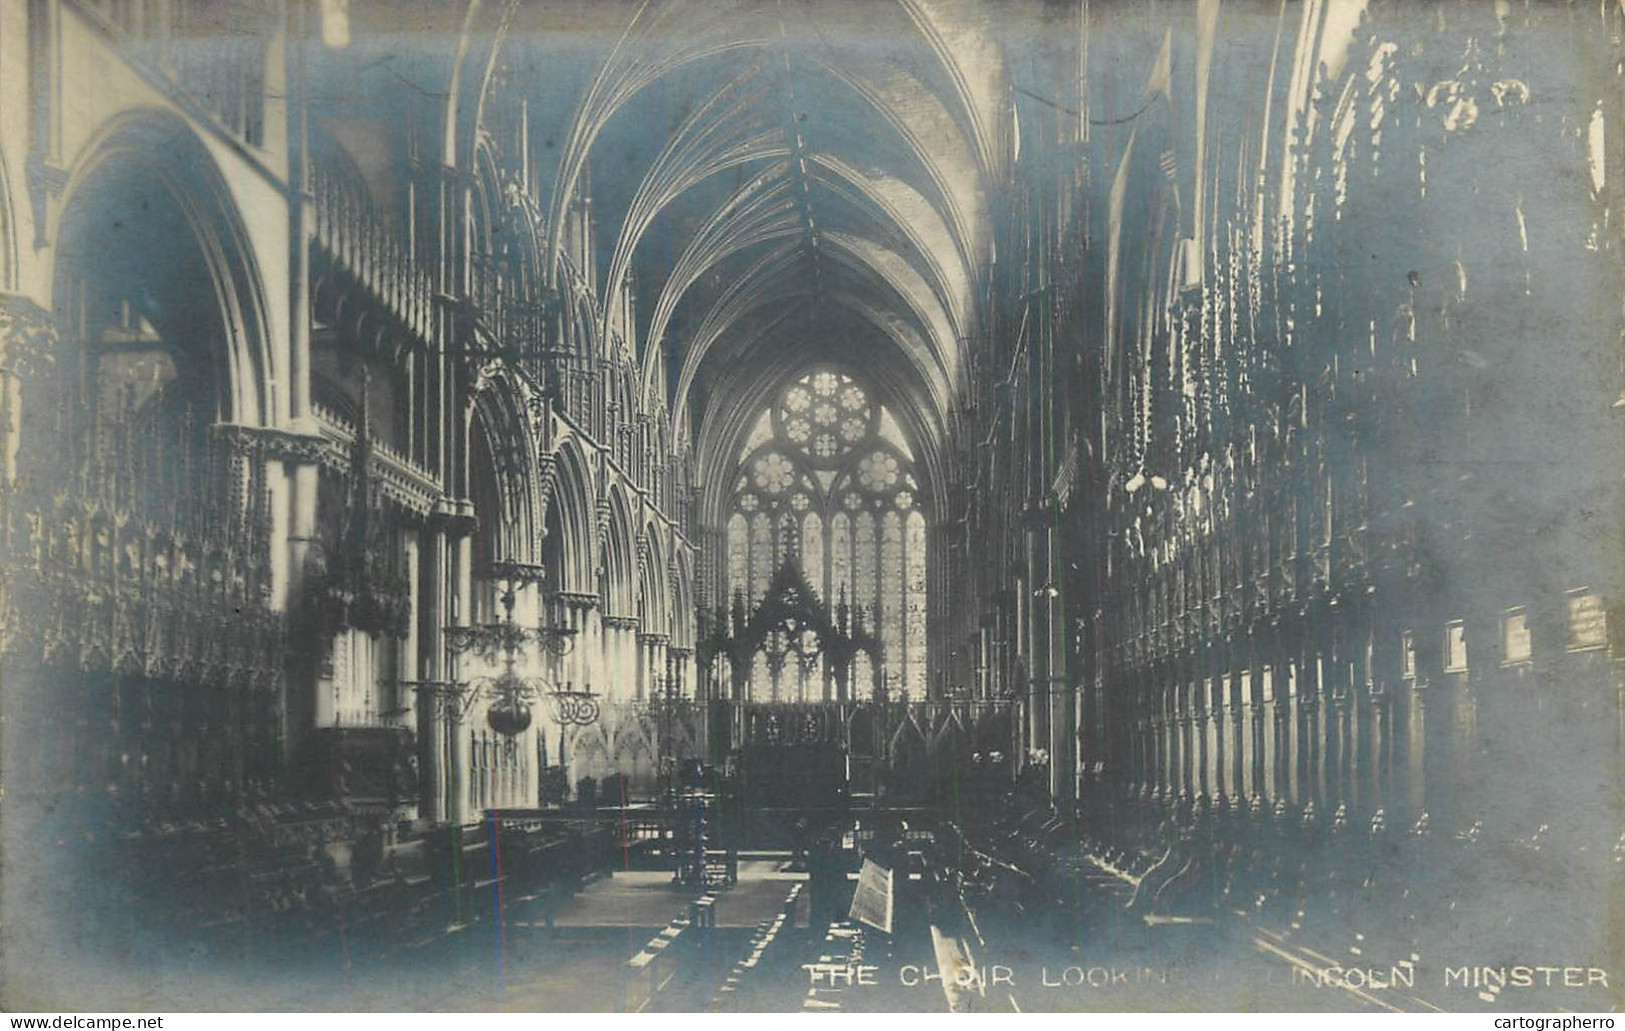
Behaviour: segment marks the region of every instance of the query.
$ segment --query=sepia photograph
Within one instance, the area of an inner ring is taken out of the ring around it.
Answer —
[[[1608,1027],[1625,1002],[1625,0],[0,0],[0,1012],[47,1015],[9,1027],[167,1029],[164,1014],[329,1014],[318,1027],[395,1027],[367,1014],[937,1014],[1434,1014],[1494,1027]]]

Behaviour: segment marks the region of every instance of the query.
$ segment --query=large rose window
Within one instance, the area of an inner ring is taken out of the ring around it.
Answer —
[[[848,374],[833,370],[823,370],[802,376],[782,391],[774,413],[778,433],[816,463],[827,465],[844,457],[871,435],[876,417],[869,393]]]

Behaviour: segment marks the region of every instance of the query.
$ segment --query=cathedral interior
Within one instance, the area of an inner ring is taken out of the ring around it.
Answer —
[[[1625,481],[1625,20],[1620,0],[14,0],[0,5],[0,669],[2,674],[5,1008],[801,1011],[1616,1009],[1625,999]]]

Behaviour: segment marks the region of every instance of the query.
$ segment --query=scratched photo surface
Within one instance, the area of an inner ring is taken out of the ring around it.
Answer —
[[[1606,1011],[1625,1003],[1625,3],[1571,0],[10,0],[0,17],[0,1009],[51,1012],[235,1010],[704,1012]]]

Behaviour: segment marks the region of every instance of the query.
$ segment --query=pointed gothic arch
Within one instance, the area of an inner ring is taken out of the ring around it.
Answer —
[[[546,521],[547,533],[544,539],[544,560],[553,590],[581,594],[595,594],[598,588],[594,572],[598,553],[597,533],[591,500],[596,493],[589,465],[578,438],[572,435],[565,438],[556,448],[550,468],[551,484]]]
[[[636,544],[625,496],[618,485],[612,485],[608,491],[606,521],[602,537],[600,572],[600,609],[606,616],[631,617],[636,615],[637,581]]]

